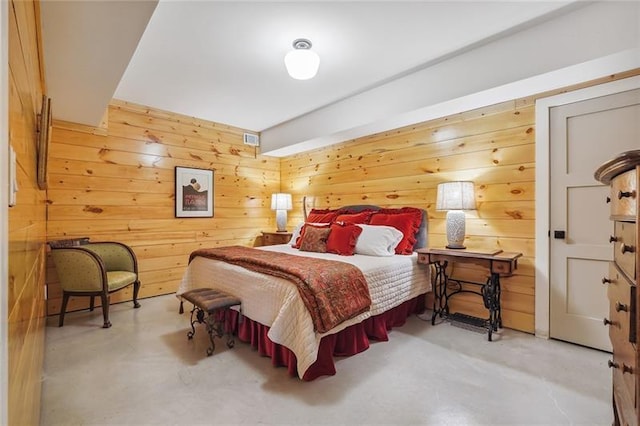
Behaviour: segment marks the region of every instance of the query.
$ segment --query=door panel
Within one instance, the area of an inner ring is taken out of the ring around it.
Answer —
[[[609,313],[606,289],[600,281],[607,275],[608,263],[612,258],[613,252],[607,238],[613,233],[613,225],[609,218],[609,205],[604,202],[610,189],[594,180],[593,173],[604,162],[621,152],[638,148],[640,144],[640,90],[634,90],[551,108],[550,113],[550,216],[551,236],[555,230],[566,230],[564,239],[550,238],[550,337],[604,350],[612,350],[607,329],[601,322]]]

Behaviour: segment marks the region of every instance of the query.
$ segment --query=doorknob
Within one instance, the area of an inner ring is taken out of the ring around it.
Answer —
[[[554,233],[554,238],[557,239],[565,239],[565,231],[563,230],[555,230]]]

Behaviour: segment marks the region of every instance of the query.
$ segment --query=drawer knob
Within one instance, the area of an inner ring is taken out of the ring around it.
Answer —
[[[617,303],[616,301],[615,308],[616,312],[625,311],[623,312],[628,312],[628,306],[618,301]]]
[[[622,243],[620,247],[621,253],[624,254],[628,252],[629,253],[634,253],[635,251],[635,247],[630,245],[625,245],[627,244]]]
[[[610,203],[611,201],[611,199],[608,195],[606,198],[606,203]]]
[[[624,191],[620,190],[618,193],[618,199],[635,197],[635,191]]]
[[[610,325],[614,325],[614,322],[609,320],[610,319],[604,318],[603,321],[604,326]]]
[[[612,280],[606,277],[604,277],[603,279],[602,277],[602,282],[603,286],[605,284],[609,284],[613,282]]]
[[[627,365],[623,363],[622,366],[623,364],[622,370],[623,374],[626,373],[633,374],[633,369],[632,367]]]
[[[610,360],[609,359],[607,363],[609,368],[617,368],[615,369],[619,368],[619,365]]]
[[[615,236],[610,236],[609,239],[609,243],[617,242],[618,240],[619,239]]]

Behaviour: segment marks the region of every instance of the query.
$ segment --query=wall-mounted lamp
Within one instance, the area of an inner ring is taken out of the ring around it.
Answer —
[[[438,184],[437,189],[437,193],[436,210],[443,211],[447,211],[446,220],[446,229],[448,244],[446,247],[450,249],[464,249],[465,229],[465,214],[463,210],[476,210],[474,183],[469,181],[456,181]]]
[[[285,65],[288,73],[292,78],[300,80],[305,80],[313,78],[317,73],[320,61],[319,57],[314,51],[310,50],[312,45],[310,41],[306,39],[296,39],[293,43],[294,50],[287,53],[284,59]]]
[[[287,211],[292,209],[292,199],[291,194],[285,193],[273,193],[271,200],[271,209],[276,211],[276,216],[277,232],[286,232],[287,216]]]

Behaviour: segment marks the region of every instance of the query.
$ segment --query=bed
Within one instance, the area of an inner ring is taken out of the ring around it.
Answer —
[[[326,330],[319,325],[315,316],[311,314],[303,293],[286,278],[252,270],[224,260],[206,257],[201,251],[193,252],[177,293],[178,299],[182,293],[199,287],[213,287],[243,300],[240,309],[226,311],[225,330],[235,333],[241,341],[250,342],[261,355],[270,357],[274,365],[287,367],[290,374],[308,380],[335,373],[334,357],[354,355],[367,349],[371,340],[388,341],[387,330],[403,325],[407,317],[424,309],[424,296],[431,288],[428,267],[418,263],[415,249],[426,246],[426,211],[417,209],[383,209],[373,206],[350,206],[333,210],[312,210],[306,222],[297,228],[290,244],[241,249],[251,251],[260,250],[259,256],[283,256],[291,264],[301,264],[311,258],[323,263],[326,259],[354,266],[360,271],[368,289],[370,305],[338,323],[331,323]],[[326,245],[335,252],[310,251],[304,245],[314,232],[336,236],[352,225],[360,229],[355,240],[351,238],[353,250],[351,255],[336,254],[352,246],[343,244],[336,250],[334,245]],[[413,224],[399,219],[410,213],[414,216]],[[387,242],[387,253],[377,252]]]

